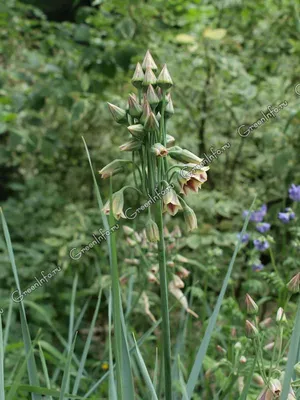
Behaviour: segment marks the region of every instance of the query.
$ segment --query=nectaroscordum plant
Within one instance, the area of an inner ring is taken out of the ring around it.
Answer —
[[[174,138],[167,134],[167,121],[174,114],[174,110],[170,92],[173,82],[167,67],[166,63],[159,74],[155,73],[158,68],[148,49],[142,64],[137,64],[132,79],[133,86],[137,89],[137,93],[130,93],[128,99],[128,106],[126,110],[112,104],[108,103],[109,109],[114,119],[121,126],[122,136],[126,132],[122,125],[127,126],[130,136],[126,142],[120,146],[120,150],[131,152],[132,156],[132,161],[115,160],[100,170],[103,178],[111,177],[126,170],[128,166],[133,166],[135,181],[134,189],[139,193],[143,202],[153,198],[155,200],[147,207],[148,219],[146,226],[147,239],[151,242],[157,242],[159,269],[163,342],[163,359],[165,386],[165,399],[171,399],[172,395],[170,330],[169,317],[168,289],[187,307],[179,285],[174,279],[169,286],[168,279],[166,253],[164,237],[164,231],[163,212],[168,213],[173,216],[179,211],[183,211],[184,218],[189,231],[197,228],[197,221],[195,213],[187,204],[184,197],[189,191],[196,192],[207,179],[206,172],[209,168],[202,165],[202,159],[189,151],[178,146],[174,146]],[[123,210],[125,188],[111,195],[111,201],[105,205],[104,210],[107,213],[111,212],[116,219],[127,218]]]

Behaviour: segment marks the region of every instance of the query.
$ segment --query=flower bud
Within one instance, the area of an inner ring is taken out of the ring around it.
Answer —
[[[101,174],[102,179],[105,179],[114,175],[115,175],[120,172],[124,171],[124,165],[128,164],[129,161],[127,160],[117,159],[108,164],[99,171],[99,174]]]
[[[144,77],[143,82],[143,86],[148,87],[146,86],[152,85],[156,85],[157,80],[155,75],[152,70],[153,69],[147,68]]]
[[[239,361],[241,364],[245,364],[247,361],[246,357],[245,356],[241,356]]]
[[[142,66],[143,70],[147,70],[145,69],[149,68],[153,70],[157,70],[157,66],[149,50],[147,50],[147,51],[144,58],[143,63],[142,61]]]
[[[155,274],[159,271],[159,265],[157,264],[153,265],[152,265],[150,270],[151,270],[152,273]]]
[[[219,345],[217,345],[216,348],[219,353],[225,355],[227,353],[225,349]]]
[[[168,93],[166,97],[168,101],[168,102],[165,109],[165,117],[168,118],[172,117],[174,114],[174,109],[172,100],[170,92],[169,95]]]
[[[159,284],[159,282],[155,275],[151,272],[147,272],[148,280],[150,283],[155,283]]]
[[[136,99],[133,95],[129,95],[128,101],[128,105],[129,113],[132,117],[139,117],[142,113],[143,110],[142,109],[141,105],[139,105]]]
[[[144,130],[144,126],[141,124],[135,124],[127,127],[127,128],[132,135],[137,138],[141,138],[143,137],[145,132]]]
[[[236,351],[240,351],[242,348],[242,344],[240,342],[236,342],[234,346],[234,348]]]
[[[142,114],[140,118],[140,122],[144,124],[147,118],[150,114],[152,110],[151,109],[150,105],[146,97],[146,95],[144,95],[144,99],[142,109],[143,110]]]
[[[179,226],[177,225],[176,225],[172,232],[172,236],[176,238],[180,238],[182,237],[182,233]]]
[[[184,219],[187,226],[187,230],[190,231],[197,229],[197,218],[194,212],[189,206],[185,206],[183,210]]]
[[[246,336],[250,338],[252,338],[258,335],[259,333],[257,328],[248,320],[246,320],[245,328],[246,332]]]
[[[287,287],[290,292],[294,293],[298,293],[300,289],[300,272],[299,272],[288,282]]]
[[[250,314],[257,314],[258,312],[258,306],[248,293],[247,293],[245,297],[245,301],[247,309],[247,313]]]
[[[154,243],[159,241],[160,237],[159,236],[159,232],[157,224],[151,219],[150,218],[146,224],[146,232],[147,238],[149,241]]]
[[[175,266],[175,265],[174,261],[167,261],[167,266],[171,268],[174,268]]]
[[[140,264],[140,260],[138,259],[131,259],[125,258],[124,261],[124,263],[131,265],[138,265]]]
[[[180,148],[179,146],[175,146],[175,147],[169,149],[169,155],[174,159],[181,162],[188,163],[200,164],[204,161],[191,152],[185,149]]]
[[[176,288],[180,288],[180,289],[184,288],[185,284],[184,283],[179,276],[175,275],[173,275],[173,281],[174,285]]]
[[[157,79],[157,82],[160,87],[165,90],[171,88],[169,87],[173,86],[173,82],[166,65],[165,63]]]
[[[129,237],[128,238],[127,236],[126,241],[130,247],[135,247],[137,244],[137,242]]]
[[[168,134],[166,136],[166,144],[167,148],[168,148],[175,145],[175,138],[172,136]]]
[[[147,93],[147,99],[150,105],[154,108],[158,105],[159,101],[159,99],[152,85],[151,84],[148,86]]]
[[[181,279],[185,279],[190,275],[190,271],[185,268],[181,266],[179,267],[178,268],[177,274]]]
[[[120,146],[119,147],[121,151],[135,151],[140,149],[141,147],[141,142],[138,140],[134,138],[132,138],[127,142],[123,144]]]
[[[152,153],[153,153],[158,157],[166,157],[168,153],[167,149],[160,143],[155,143],[151,148]]]
[[[134,229],[133,229],[130,227],[126,225],[124,225],[123,228],[125,234],[128,235],[128,236],[133,234],[134,233]]]
[[[107,104],[112,115],[114,120],[118,123],[121,124],[127,124],[127,116],[126,111],[117,106],[114,105],[108,102]]]
[[[276,321],[277,325],[281,325],[286,323],[287,321],[285,313],[282,307],[280,307],[277,312],[276,319]]]
[[[263,379],[259,374],[255,373],[253,375],[253,379],[252,377],[253,380],[257,385],[262,387],[263,385],[264,387],[264,381]]]
[[[140,88],[142,87],[142,83],[144,78],[144,73],[140,63],[137,63],[134,74],[131,81],[134,86],[139,89]]]
[[[154,132],[159,129],[159,124],[153,112],[150,112],[150,114],[146,119],[144,126],[145,130],[150,132]]]
[[[262,348],[266,351],[270,351],[274,348],[275,344],[275,342],[271,342],[269,343]]]

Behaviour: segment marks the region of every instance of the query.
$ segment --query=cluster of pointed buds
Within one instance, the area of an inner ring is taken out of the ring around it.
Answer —
[[[190,192],[197,192],[206,181],[208,167],[203,165],[203,160],[191,152],[175,145],[175,140],[173,136],[167,134],[167,121],[174,113],[173,103],[170,92],[173,82],[167,67],[166,63],[157,75],[158,68],[148,49],[142,63],[137,63],[131,82],[138,92],[129,94],[127,108],[122,108],[108,102],[108,106],[114,120],[119,124],[126,126],[129,134],[127,141],[120,146],[120,150],[132,153],[132,160],[115,160],[104,167],[99,172],[104,179],[126,171],[131,167],[140,179],[135,179],[136,188],[146,199],[158,192],[162,192],[165,188],[172,184],[172,189],[167,191],[159,201],[162,201],[163,211],[173,216],[181,209],[189,232],[197,228],[197,219],[195,214],[182,197]],[[124,203],[123,195],[124,190],[118,192],[118,196],[113,195],[112,211],[116,219],[127,218],[121,207]],[[147,236],[150,242],[154,242],[159,240],[157,227],[151,216],[151,211],[147,225]],[[105,213],[110,213],[109,204],[106,204],[104,209]]]
[[[126,225],[123,226],[123,230],[125,234],[127,243],[134,249],[133,258],[125,258],[124,263],[132,267],[142,265],[145,258],[148,264],[151,266],[146,272],[149,283],[155,284],[159,284],[159,267],[157,263],[156,255],[157,245],[156,240],[151,240],[153,234],[154,238],[157,234],[156,229],[151,220],[141,232],[136,232],[130,227]],[[188,278],[191,273],[186,267],[189,264],[190,260],[177,252],[177,247],[172,245],[178,241],[177,245],[179,246],[184,239],[181,239],[182,235],[179,227],[177,225],[170,233],[166,227],[164,230],[164,238],[166,242],[166,248],[169,255],[170,259],[167,263],[171,277],[169,284],[169,291],[179,302],[186,311],[195,317],[199,317],[188,306],[188,301],[182,290],[185,285],[184,280]],[[139,258],[142,249],[144,257]],[[149,311],[145,303],[145,309],[147,309],[147,313],[150,317]],[[137,248],[139,244],[140,249]],[[147,242],[148,239],[151,243]]]

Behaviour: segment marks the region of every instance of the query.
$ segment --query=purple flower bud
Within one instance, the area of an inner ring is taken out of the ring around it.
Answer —
[[[264,265],[263,264],[258,262],[258,263],[253,264],[252,266],[252,270],[256,272],[260,271],[264,269]]]
[[[291,200],[299,202],[300,200],[300,185],[296,186],[295,184],[292,184],[289,189],[289,196]]]
[[[247,243],[249,241],[250,235],[246,233],[243,235],[240,234],[242,233],[238,233],[237,236],[239,240],[241,237],[241,243]]]
[[[264,240],[257,239],[253,240],[253,243],[256,249],[260,251],[264,251],[269,248],[269,244],[267,240]]]
[[[268,223],[258,223],[256,226],[256,230],[261,233],[264,233],[270,230],[271,225]]]
[[[280,212],[278,213],[278,217],[280,221],[286,224],[290,222],[291,220],[295,219],[295,214],[292,210],[291,208],[287,208],[286,207],[285,212]]]
[[[251,212],[250,219],[250,221],[255,222],[262,222],[262,221],[266,214],[267,210],[267,206],[264,204],[259,210]],[[243,213],[243,217],[245,218],[248,216],[249,212],[249,210],[244,210]]]

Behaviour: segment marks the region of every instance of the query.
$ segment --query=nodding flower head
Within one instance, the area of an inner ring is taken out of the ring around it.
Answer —
[[[122,217],[122,218],[126,218],[126,217],[123,211],[124,203],[124,198],[123,189],[122,189],[117,192],[114,193],[112,197],[112,212],[114,216],[114,218],[118,220]],[[110,203],[111,202],[107,201],[102,210],[107,215],[111,214],[110,213]]]
[[[289,189],[289,198],[294,201],[299,202],[300,202],[300,185],[296,186],[295,184],[292,184]]]
[[[152,153],[153,153],[158,157],[166,157],[168,153],[168,150],[160,143],[155,143],[151,148]]]
[[[173,189],[171,189],[167,191],[163,197],[164,211],[164,212],[168,212],[169,214],[173,216],[177,214],[178,210],[182,209],[180,202],[176,193]]]
[[[188,232],[197,229],[197,218],[194,211],[189,206],[185,205],[183,209],[184,218],[187,228]]]
[[[203,161],[204,160],[200,158],[191,152],[178,146],[174,146],[174,147],[169,149],[169,153],[171,157],[177,161],[179,161],[185,163],[192,163],[201,165]]]
[[[159,234],[159,230],[157,224],[151,219],[150,218],[146,224],[146,234],[147,238],[149,241],[154,243],[159,241],[160,237]]]
[[[114,175],[115,175],[120,172],[124,171],[124,165],[128,164],[128,162],[127,160],[117,159],[108,164],[99,171],[99,173],[103,179],[105,179]]]
[[[207,175],[205,171],[203,171],[202,174],[198,174],[188,173],[186,177],[184,178],[183,179],[182,174],[178,173],[177,178],[178,178],[178,182],[180,186],[180,192],[186,195],[191,191],[194,192],[198,192],[199,187],[201,190],[201,186],[207,179]]]

